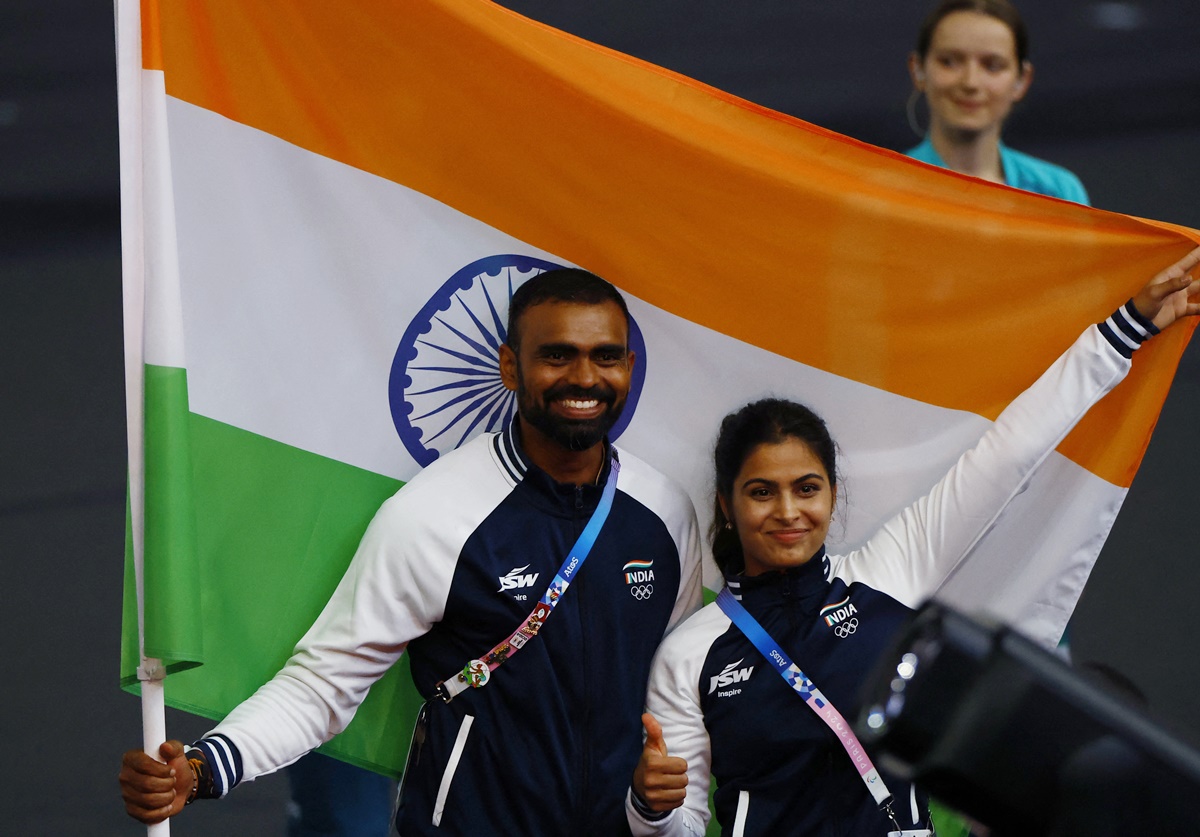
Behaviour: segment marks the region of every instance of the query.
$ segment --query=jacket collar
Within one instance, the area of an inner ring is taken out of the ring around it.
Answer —
[[[725,580],[732,593],[749,609],[756,605],[768,605],[772,603],[793,603],[807,608],[810,604],[819,607],[824,600],[828,587],[829,565],[826,549],[823,545],[818,553],[804,564],[784,570],[769,572],[754,576],[746,576],[739,573],[726,573]]]
[[[525,482],[542,493],[560,499],[581,500],[584,508],[593,508],[598,501],[611,468],[611,463],[617,452],[606,437],[603,442],[605,453],[604,464],[596,484],[577,486],[559,483],[529,459],[521,443],[519,427],[519,416],[515,415],[510,423],[499,433],[493,437],[492,443],[500,465],[514,485]]]

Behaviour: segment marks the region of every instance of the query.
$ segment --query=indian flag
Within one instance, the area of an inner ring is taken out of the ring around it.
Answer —
[[[514,408],[494,369],[509,295],[526,278],[555,265],[579,265],[611,280],[627,295],[635,322],[638,378],[617,442],[686,485],[705,522],[711,505],[710,449],[721,416],[747,401],[770,394],[806,401],[828,420],[843,453],[843,489],[832,549],[854,548],[884,520],[923,493],[1087,324],[1103,319],[1154,273],[1192,248],[1197,232],[1034,196],[945,173],[756,106],[676,74],[559,32],[482,0],[294,0],[278,3],[118,1],[130,449],[130,538],[123,680],[153,682],[167,670],[170,704],[219,718],[276,671],[325,602],[376,507],[424,466],[473,435],[498,428]],[[939,594],[959,606],[996,612],[1049,644],[1059,637],[1137,468],[1190,330],[1178,327],[1137,354],[1132,375],[1083,421]],[[351,728],[330,745],[342,757],[389,772],[401,767],[413,710],[403,665],[375,687]],[[144,601],[144,640],[138,644],[139,591]]]

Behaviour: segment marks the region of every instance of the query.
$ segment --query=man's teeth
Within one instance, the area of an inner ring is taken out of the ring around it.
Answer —
[[[595,407],[599,404],[599,401],[595,399],[586,400],[570,399],[563,399],[562,402],[565,407],[572,409],[591,409]]]

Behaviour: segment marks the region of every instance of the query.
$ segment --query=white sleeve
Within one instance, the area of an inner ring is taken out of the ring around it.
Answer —
[[[697,521],[690,499],[684,493],[682,502],[686,503],[688,521],[680,545],[680,580],[676,603],[666,630],[670,631],[701,608],[702,600],[702,567],[703,559]]]
[[[711,746],[700,703],[699,684],[700,672],[712,641],[728,629],[729,621],[715,605],[709,605],[670,634],[659,648],[653,664],[648,691],[646,708],[662,726],[663,738],[670,756],[683,758],[687,764],[688,785],[684,804],[659,820],[645,819],[632,804],[632,789],[626,794],[626,814],[634,837],[702,837],[710,820],[709,789],[711,774]]]
[[[235,743],[242,757],[244,781],[286,766],[343,730],[349,724],[372,685],[398,660],[409,641],[426,633],[442,615],[454,566],[453,553],[443,561],[421,560],[420,552],[446,555],[424,539],[424,551],[417,548],[421,503],[407,503],[404,489],[384,504],[370,524],[347,571],[323,611],[278,674],[237,707],[209,734],[223,734]]]
[[[513,488],[501,469],[480,464],[491,461],[488,437],[480,437],[419,474],[379,509],[363,537],[354,558],[327,605],[280,672],[228,715],[212,733],[222,734],[235,744],[242,758],[243,781],[283,768],[348,726],[372,685],[399,659],[408,642],[425,634],[443,615],[457,559],[465,541]]]
[[[894,517],[860,549],[845,556],[831,556],[831,573],[850,581],[862,581],[913,608],[931,594],[985,533],[1034,472],[1090,408],[1123,379],[1130,368],[1130,360],[1115,349],[1097,327],[1090,327],[1036,382],[1009,404],[977,444],[963,455],[929,493]]]

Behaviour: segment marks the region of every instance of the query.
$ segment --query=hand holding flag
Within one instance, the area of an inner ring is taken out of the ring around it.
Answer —
[[[1194,279],[1189,272],[1200,262],[1200,248],[1196,248],[1177,262],[1155,275],[1133,299],[1135,307],[1161,331],[1183,317],[1200,315],[1200,280]]]
[[[193,790],[195,782],[194,774],[185,757],[183,744],[177,740],[170,740],[163,743],[159,749],[162,762],[142,750],[130,750],[124,754],[119,779],[127,812],[132,817],[148,825],[161,822],[182,810]]]

